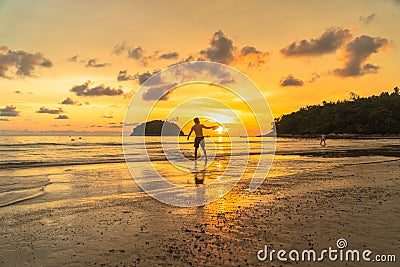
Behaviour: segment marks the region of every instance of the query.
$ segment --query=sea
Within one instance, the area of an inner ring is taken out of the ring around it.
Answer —
[[[139,137],[127,137],[123,145],[130,147],[125,159],[121,136],[0,136],[0,208],[25,205],[48,205],[63,200],[79,202],[84,200],[128,194],[132,197],[144,197],[145,195],[132,176],[132,171],[129,171],[126,159],[137,168],[149,164],[148,159],[161,174],[177,185],[196,186],[192,172],[176,167],[163,151],[169,147],[178,149],[189,162],[193,162],[193,143],[182,137],[161,142],[160,137],[146,137],[146,151],[140,148]],[[337,152],[358,149],[370,150],[400,145],[400,139],[343,140],[339,139],[327,140],[327,146],[321,146],[318,139],[273,138],[267,137],[250,137],[246,138],[210,137],[205,140],[209,156],[208,162],[204,167],[207,172],[212,174],[208,180],[212,182],[212,176],[223,174],[228,165],[236,159],[243,158],[245,150],[249,156],[246,167],[237,166],[229,169],[230,172],[244,172],[248,175],[255,171],[262,153],[272,154],[273,162],[266,179],[290,175],[294,180],[299,173],[322,170],[344,165],[392,160],[397,158],[377,155],[349,156]],[[268,151],[260,149],[267,141]],[[332,152],[321,155],[317,153],[322,151]],[[200,156],[199,162],[205,158]],[[246,145],[248,150],[243,149]]]

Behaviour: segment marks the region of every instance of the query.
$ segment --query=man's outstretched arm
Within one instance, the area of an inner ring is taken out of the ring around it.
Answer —
[[[189,140],[189,138],[192,132],[193,132],[193,128],[192,128],[189,133],[187,137],[187,140]]]
[[[213,129],[214,130],[220,126],[208,126],[210,127],[203,125],[203,128],[208,129]]]

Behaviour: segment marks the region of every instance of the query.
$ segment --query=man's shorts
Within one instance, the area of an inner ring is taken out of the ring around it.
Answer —
[[[197,148],[199,148],[199,145],[202,140],[204,140],[204,137],[195,137],[194,143],[194,147]]]

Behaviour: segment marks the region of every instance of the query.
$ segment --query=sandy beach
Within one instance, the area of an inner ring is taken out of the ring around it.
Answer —
[[[121,0],[117,1],[95,0],[65,1],[0,0],[0,79],[2,96],[0,100],[0,267],[199,266],[338,267],[400,267],[400,33],[399,29],[400,0],[306,1],[243,1]]]
[[[178,208],[166,205],[144,195],[140,198],[129,194],[86,199],[79,202],[59,201],[43,207],[33,203],[30,208],[20,205],[5,207],[1,209],[0,266],[155,266],[228,266],[232,265],[267,266],[290,266],[297,263],[259,261],[256,253],[267,245],[272,249],[299,250],[312,248],[316,250],[336,246],[337,239],[344,238],[352,249],[370,249],[376,254],[399,254],[400,186],[398,175],[400,171],[400,161],[392,160],[383,162],[348,165],[322,171],[305,173],[267,179],[259,190],[251,194],[245,190],[246,184],[241,183],[222,199],[202,207],[192,208]],[[322,263],[300,262],[300,266],[365,266],[367,262],[331,262],[325,259]],[[396,266],[396,264],[386,262],[380,266]]]

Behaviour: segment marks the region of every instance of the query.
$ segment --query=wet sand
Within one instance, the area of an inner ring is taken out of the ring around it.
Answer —
[[[350,249],[368,249],[381,254],[396,254],[399,262],[400,234],[400,181],[400,160],[384,162],[352,165],[321,171],[267,179],[259,190],[252,194],[245,190],[247,184],[242,183],[222,199],[203,207],[191,208],[177,208],[163,204],[143,194],[141,198],[127,194],[109,197],[92,198],[76,202],[58,201],[46,206],[32,205],[28,207],[21,205],[5,207],[0,210],[0,266],[81,266],[85,265],[94,266],[228,266],[232,265],[267,266],[295,266],[297,263],[283,263],[277,260],[262,262],[257,259],[257,252],[267,244],[271,249],[300,250],[313,248],[317,250],[336,246],[336,239],[345,238]],[[319,263],[300,262],[297,266],[365,266],[365,262],[330,262],[326,260]],[[394,263],[381,263],[380,266],[398,266]]]

